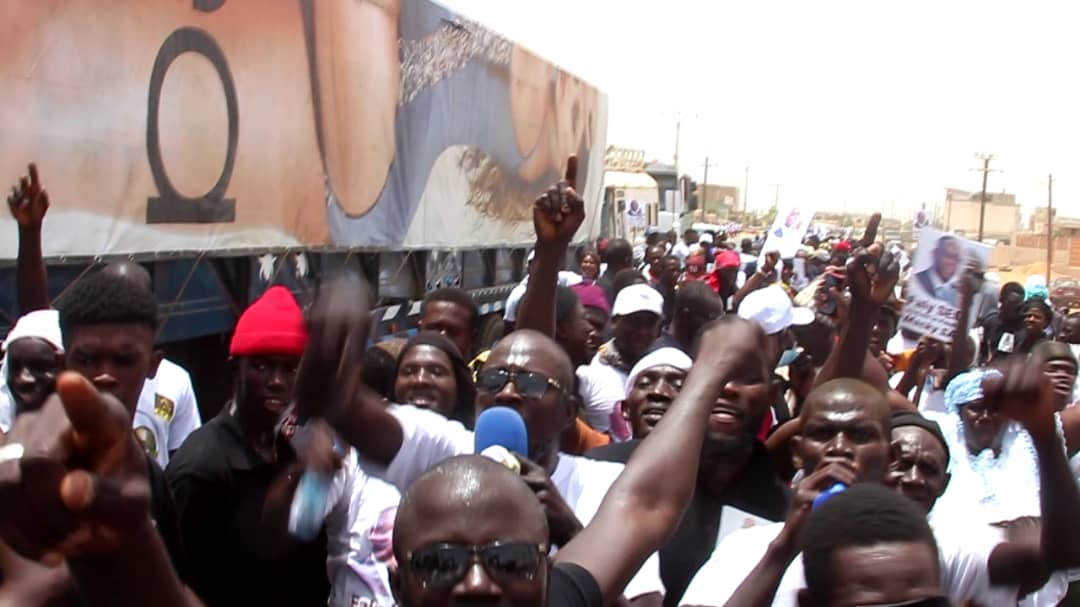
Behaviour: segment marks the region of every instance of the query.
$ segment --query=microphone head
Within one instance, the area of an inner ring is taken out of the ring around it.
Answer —
[[[847,485],[843,483],[837,482],[819,494],[812,502],[812,511],[816,511],[820,507],[833,496],[847,489]]]
[[[505,406],[496,405],[483,411],[476,420],[474,434],[474,453],[480,454],[489,447],[496,445],[528,457],[528,434],[523,418],[516,410]]]

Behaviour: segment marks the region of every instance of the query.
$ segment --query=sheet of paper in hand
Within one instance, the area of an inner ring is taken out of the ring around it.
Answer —
[[[800,246],[815,213],[815,207],[811,204],[792,201],[781,205],[775,218],[769,230],[758,261],[759,267],[764,264],[764,255],[769,252],[778,251],[783,259],[794,257]]]
[[[745,528],[761,525],[768,525],[774,522],[729,505],[725,505],[722,509],[720,524],[717,541],[718,542],[735,531]]]
[[[910,277],[908,281],[906,300],[899,327],[946,342],[952,339],[959,313],[960,283],[964,269],[972,257],[978,260],[981,273],[989,264],[990,246],[927,228],[920,231]],[[977,295],[971,306],[976,307],[979,303]],[[972,313],[970,318],[973,323],[976,314]]]

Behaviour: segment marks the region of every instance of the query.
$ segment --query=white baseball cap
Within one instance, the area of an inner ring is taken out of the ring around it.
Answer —
[[[650,286],[643,284],[636,284],[625,287],[618,293],[612,309],[612,317],[624,316],[640,312],[650,312],[659,316],[663,315],[664,300],[662,295]]]
[[[772,335],[780,332],[793,325],[806,325],[812,323],[815,318],[814,312],[808,308],[794,306],[790,297],[781,287],[775,285],[754,291],[745,297],[739,306],[738,313],[740,317],[757,323],[767,335]]]

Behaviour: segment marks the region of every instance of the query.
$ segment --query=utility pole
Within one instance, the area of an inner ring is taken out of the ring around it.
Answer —
[[[1049,173],[1048,184],[1047,224],[1047,251],[1046,274],[1046,283],[1048,290],[1051,282],[1051,270],[1053,258],[1054,243],[1053,240],[1053,230],[1052,226],[1053,220],[1052,194],[1053,178],[1052,174]]]
[[[674,164],[677,179],[679,176],[679,153],[680,141],[681,119],[681,115],[677,120],[675,127],[675,141]]]
[[[742,205],[743,209],[742,208],[744,217],[747,212],[748,185],[750,168],[748,165],[745,170],[743,197]]]
[[[779,195],[780,189],[783,184],[773,184],[775,189],[774,196],[774,205],[778,211],[779,208],[778,203],[779,199]]]
[[[995,157],[991,154],[980,154],[976,157],[984,162],[982,169],[975,169],[981,171],[983,175],[982,180],[982,187],[980,197],[980,209],[978,235],[977,241],[981,243],[983,240],[985,216],[985,211],[987,200],[986,187],[987,189],[987,178],[990,171],[989,164]]]
[[[714,164],[710,164],[708,156],[706,156],[703,164],[704,170],[702,191],[702,195],[699,198],[699,206],[702,210],[702,215],[704,218],[704,214],[707,210],[708,202],[708,171],[711,166],[717,166]]]

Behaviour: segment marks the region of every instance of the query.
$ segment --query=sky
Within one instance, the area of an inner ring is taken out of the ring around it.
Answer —
[[[977,154],[993,154],[987,191],[1015,193],[1026,212],[1046,204],[1048,175],[1054,174],[1054,200],[1059,216],[1080,217],[1080,37],[1074,32],[1080,20],[1080,2],[922,1],[895,3],[861,0],[440,0],[597,85],[608,97],[608,144],[645,150],[647,158],[671,162],[675,154],[675,122],[681,122],[679,167],[701,182],[705,158],[709,158],[709,182],[743,186],[749,166],[748,206],[753,210],[796,199],[824,210],[875,212],[907,220],[924,202],[929,208],[942,203],[946,186],[977,191],[982,183]]]

